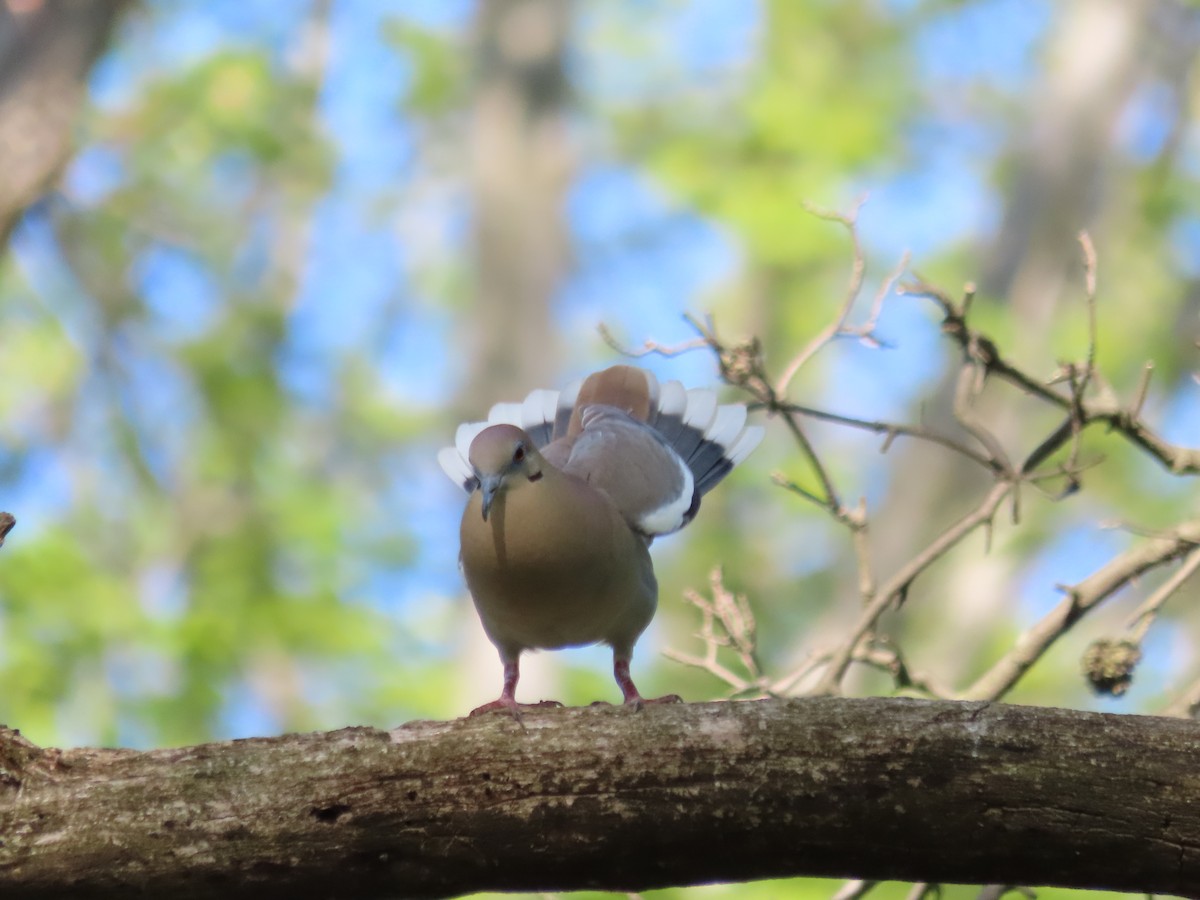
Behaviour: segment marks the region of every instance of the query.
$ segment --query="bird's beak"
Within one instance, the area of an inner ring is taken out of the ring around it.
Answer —
[[[497,474],[480,477],[480,490],[482,497],[482,516],[484,521],[487,521],[490,508],[503,480],[502,476]]]

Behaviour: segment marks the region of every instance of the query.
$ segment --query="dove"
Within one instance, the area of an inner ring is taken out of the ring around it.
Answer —
[[[648,700],[642,697],[629,674],[634,645],[653,618],[657,604],[657,584],[649,549],[653,539],[685,527],[699,512],[701,498],[754,450],[765,434],[761,426],[747,424],[747,409],[741,404],[720,405],[711,389],[686,389],[676,380],[660,384],[652,372],[623,364],[600,371],[561,391],[536,389],[521,402],[493,405],[485,421],[459,425],[453,446],[442,448],[437,457],[445,473],[470,494],[460,525],[462,571],[485,632],[498,651],[505,673],[500,697],[471,711],[471,716],[504,709],[519,717],[521,707],[560,704],[520,704],[515,700],[522,652],[603,643],[612,648],[614,676],[626,705],[639,710],[644,703],[680,701],[676,695]]]

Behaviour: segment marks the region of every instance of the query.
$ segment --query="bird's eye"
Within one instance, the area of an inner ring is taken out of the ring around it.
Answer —
[[[523,444],[518,444],[515,450],[512,458],[514,463],[520,463],[525,459],[526,453],[525,448]]]

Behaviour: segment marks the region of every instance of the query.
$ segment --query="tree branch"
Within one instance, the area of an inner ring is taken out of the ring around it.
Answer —
[[[641,889],[669,885],[800,875],[990,884],[1041,884],[1200,896],[1200,783],[1192,777],[1200,727],[1194,721],[988,704],[906,700],[818,699],[649,707],[637,715],[619,707],[529,711],[524,732],[507,716],[409,724],[388,732],[366,728],[149,751],[40,750],[10,730],[0,729],[0,894],[8,900],[57,897],[170,896],[174,898],[441,897],[479,890]]]
[[[1018,639],[1012,648],[958,697],[964,700],[996,699],[1004,696],[1072,625],[1110,596],[1147,571],[1188,554],[1200,545],[1200,518],[1180,524],[1170,535],[1157,537],[1116,557],[1077,585],[1064,587],[1065,597],[1057,606]]]

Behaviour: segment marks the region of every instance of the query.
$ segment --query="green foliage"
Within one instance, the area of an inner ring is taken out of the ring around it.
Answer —
[[[468,58],[456,37],[449,37],[397,19],[386,23],[385,36],[408,60],[412,79],[406,94],[405,108],[415,116],[437,116],[458,111],[468,100]]]
[[[65,318],[57,316],[64,303],[7,260],[0,320],[7,343],[0,361],[0,415],[12,472],[53,451],[67,494],[60,522],[41,525],[23,519],[0,559],[0,720],[17,723],[37,742],[184,743],[226,733],[239,706],[258,707],[285,729],[317,725],[306,691],[310,671],[336,682],[346,660],[372,660],[375,671],[387,669],[390,627],[372,605],[344,603],[358,576],[343,560],[362,550],[389,447],[424,423],[377,401],[377,375],[335,395],[328,409],[304,408],[288,393],[277,365],[290,337],[288,315],[303,259],[285,245],[329,186],[331,154],[314,121],[315,82],[281,71],[261,52],[223,51],[145,85],[127,107],[92,117],[87,136],[121,158],[123,178],[95,207],[55,209],[53,231],[79,289]],[[162,324],[171,313],[130,287],[129,270],[143,254],[164,248],[183,253],[206,272],[215,292],[210,313],[179,334]],[[412,556],[405,528],[393,526],[389,536],[365,544],[384,565],[401,565]],[[266,260],[247,281],[245,257],[265,252]],[[258,247],[255,225],[263,225],[277,247]],[[373,689],[356,675],[356,688],[368,699]]]

